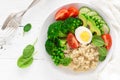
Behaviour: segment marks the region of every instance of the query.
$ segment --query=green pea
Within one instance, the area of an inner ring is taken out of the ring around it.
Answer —
[[[102,21],[98,19],[98,22],[100,22]]]
[[[102,25],[104,24],[100,24],[100,27],[104,26]]]

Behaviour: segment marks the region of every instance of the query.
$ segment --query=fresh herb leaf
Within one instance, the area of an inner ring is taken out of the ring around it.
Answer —
[[[18,59],[17,63],[18,67],[23,68],[29,67],[32,63],[33,61],[33,55],[35,50],[34,46],[36,43],[38,39],[36,39],[34,43],[33,44],[33,45],[30,44],[25,47],[23,51],[23,55]]]
[[[27,32],[31,30],[32,26],[29,22],[28,24],[25,25],[23,29],[24,32]]]
[[[23,57],[25,56],[21,56],[18,60],[17,63],[18,67],[22,68],[26,68],[30,66],[33,62],[33,57],[25,58]]]
[[[106,57],[107,56],[103,56],[99,55],[99,61],[104,61]]]
[[[100,47],[99,46],[98,51],[101,57],[102,56],[106,56],[107,54],[107,49],[104,47]]]
[[[34,50],[35,50],[33,45],[28,45],[24,48],[23,53],[23,57],[27,58],[32,56],[34,52]]]
[[[105,45],[104,40],[99,36],[93,36],[92,40],[92,44],[93,44],[98,47],[103,46]]]

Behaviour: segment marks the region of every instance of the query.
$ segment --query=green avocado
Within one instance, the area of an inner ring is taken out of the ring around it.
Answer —
[[[101,31],[100,30],[96,25],[94,21],[90,19],[88,19],[87,22],[87,26],[93,34],[95,34],[99,36],[101,35]]]
[[[84,25],[86,28],[87,24],[87,20],[85,16],[81,14],[79,14],[79,19],[81,19],[83,23],[83,27]]]

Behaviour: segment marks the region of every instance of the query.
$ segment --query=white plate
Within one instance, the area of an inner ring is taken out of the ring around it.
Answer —
[[[72,79],[77,80],[81,80],[79,79],[83,80],[81,79],[86,80],[88,80],[88,76],[89,78],[89,80],[93,80],[92,79],[92,78],[95,73],[99,73],[104,67],[108,62],[110,60],[116,46],[116,34],[114,30],[114,29],[109,22],[109,21],[102,11],[101,11],[96,7],[89,4],[81,3],[70,3],[72,4],[67,4],[61,7],[56,10],[55,10],[49,14],[49,15],[45,21],[42,27],[42,29],[40,33],[40,43],[42,50],[41,48],[41,53],[45,53],[44,54],[40,56],[42,56],[51,64],[47,64],[49,65],[45,67],[45,69],[49,67],[51,67],[50,72],[45,72],[50,75],[51,75],[51,79],[54,80],[74,80]],[[83,6],[87,6],[95,10],[105,19],[108,24],[110,28],[110,32],[112,39],[112,46],[106,58],[103,62],[99,64],[97,68],[93,71],[86,72],[82,73],[78,73],[71,71],[67,69],[63,69],[56,66],[55,66],[50,58],[50,57],[46,51],[45,48],[45,42],[47,39],[47,32],[49,25],[55,21],[54,16],[57,11],[58,10],[63,7],[67,7],[71,6],[71,5],[76,7],[79,8]],[[48,80],[47,78],[46,76],[46,80]]]

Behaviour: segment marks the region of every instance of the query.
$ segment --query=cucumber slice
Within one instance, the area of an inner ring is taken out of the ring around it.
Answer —
[[[101,31],[105,34],[109,33],[110,31],[110,29],[107,24],[103,24],[102,28],[101,26]]]
[[[85,7],[81,7],[79,11],[79,14],[85,14],[91,11],[91,9],[87,7],[83,6]]]
[[[99,20],[103,20],[101,19],[103,18],[97,15],[92,17]]]
[[[86,14],[89,16],[97,16],[98,15],[97,12],[93,11],[91,11]]]

